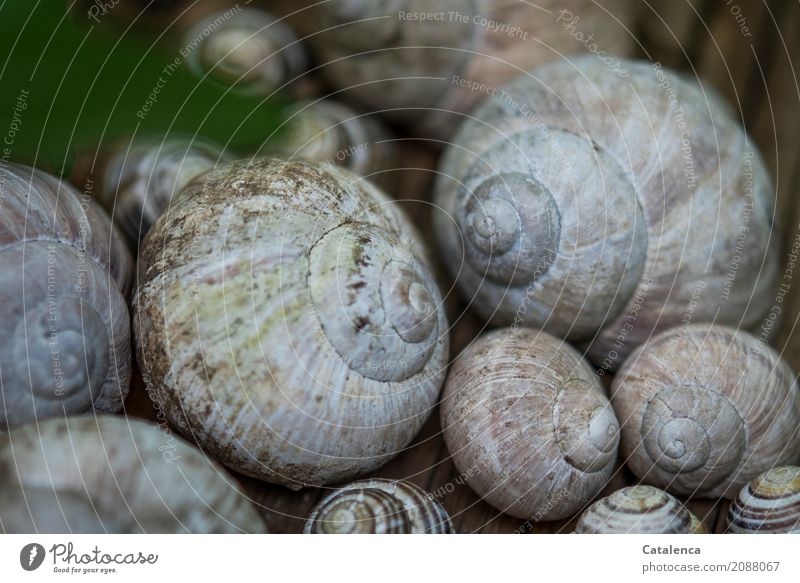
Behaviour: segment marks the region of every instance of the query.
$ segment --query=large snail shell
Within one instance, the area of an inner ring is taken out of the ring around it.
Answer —
[[[263,95],[267,96],[289,83],[305,70],[306,64],[305,54],[294,33],[282,20],[276,20],[270,13],[255,7],[236,5],[223,11],[213,12],[198,21],[184,33],[182,51],[191,70],[199,77],[209,76],[223,83],[231,85],[243,93]]]
[[[606,0],[603,7],[589,0],[540,0],[534,3],[517,0],[396,0],[380,2],[369,0],[332,0],[318,3],[297,15],[297,21],[329,82],[349,97],[408,126],[416,127],[422,136],[446,140],[469,111],[486,96],[524,71],[548,61],[587,50],[577,37],[591,35],[596,45],[611,54],[625,53],[632,43],[623,23],[630,20],[630,6],[626,1]],[[413,20],[421,15],[436,15],[437,20]]]
[[[668,331],[656,336],[631,355],[615,378],[612,387],[612,402],[622,426],[622,453],[633,472],[644,480],[679,495],[734,497],[744,484],[768,468],[797,461],[800,456],[800,437],[797,430],[800,419],[800,393],[792,372],[773,350],[746,333],[721,326],[694,325]]]
[[[139,366],[152,378],[155,390],[170,421],[220,461],[242,473],[297,488],[345,481],[383,465],[412,439],[432,410],[442,384],[448,351],[447,326],[439,292],[427,268],[420,242],[413,228],[385,196],[365,180],[329,164],[261,158],[218,167],[187,187],[147,236],[140,258],[140,279],[134,302],[134,328]]]
[[[327,495],[311,512],[304,526],[304,534],[445,534],[454,532],[450,518],[440,504],[420,488],[408,482],[382,479],[372,479],[354,482]]]
[[[279,136],[265,145],[264,152],[291,159],[300,158],[327,162],[344,167],[374,182],[387,183],[387,175],[382,173],[393,166],[395,150],[386,130],[375,117],[360,115],[347,107],[329,100],[319,100],[299,104],[295,106]]]
[[[58,493],[46,486],[42,488],[14,488],[3,484],[0,502],[0,530],[7,534],[44,533],[53,534],[71,534],[116,533],[122,532],[122,527],[113,516],[100,516],[90,499],[85,493],[69,492]]]
[[[676,498],[661,490],[643,484],[619,490],[591,505],[581,516],[574,531],[580,534],[690,534],[703,532],[700,523]]]
[[[617,457],[619,426],[598,378],[573,348],[545,333],[529,329],[512,330],[502,329],[480,337],[455,360],[447,379],[441,406],[443,435],[456,465],[468,478],[469,485],[488,502],[500,510],[517,517],[536,520],[557,520],[573,514],[600,492],[612,474]]]
[[[99,415],[55,419],[15,428],[0,449],[0,465],[5,475],[14,478],[2,488],[22,488],[21,496],[31,504],[34,497],[55,497],[62,508],[76,499],[82,499],[81,505],[90,514],[70,518],[79,512],[75,507],[62,515],[71,531],[90,529],[95,521],[100,527],[94,532],[143,533],[177,533],[264,532],[265,527],[258,512],[222,468],[193,447],[160,428],[141,421],[118,416]],[[57,517],[45,523],[34,523],[37,531],[63,530]]]
[[[123,242],[112,229],[110,221],[101,208],[87,195],[81,196],[66,183],[38,170],[12,164],[3,166],[1,173],[2,209],[0,216],[0,314],[3,325],[0,334],[0,383],[3,397],[0,403],[0,430],[54,415],[83,413],[93,409],[110,412],[119,410],[127,393],[130,376],[130,342],[129,317],[125,298],[132,280],[132,260]]]
[[[101,188],[97,194],[99,199],[132,241],[139,242],[155,221],[169,206],[173,196],[181,190],[192,180],[226,159],[220,147],[208,142],[179,138],[168,138],[163,140],[145,139],[115,147],[103,164]]]
[[[712,93],[677,75],[641,62],[623,61],[624,76],[591,55],[540,67],[518,79],[478,108],[462,127],[441,161],[435,200],[442,210],[435,217],[441,250],[463,293],[479,313],[496,324],[516,323],[544,329],[575,342],[588,342],[591,360],[612,371],[634,349],[654,333],[690,319],[751,326],[767,311],[778,268],[777,238],[770,232],[775,199],[768,172],[753,144],[722,102]]]
[[[741,534],[752,533],[800,533],[800,467],[784,466],[768,470],[743,487],[730,506],[728,516],[728,532]]]

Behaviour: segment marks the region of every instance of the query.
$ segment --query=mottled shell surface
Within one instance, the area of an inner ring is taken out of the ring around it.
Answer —
[[[141,240],[155,221],[169,206],[173,196],[181,190],[192,180],[227,159],[219,146],[208,142],[178,138],[168,138],[163,140],[145,139],[115,147],[103,164],[101,189],[98,193],[98,198],[131,240],[137,242]]]
[[[698,324],[671,330],[656,336],[631,355],[612,383],[612,402],[622,428],[622,456],[635,474],[645,481],[678,495],[733,498],[746,483],[770,468],[796,462],[800,457],[800,393],[793,373],[772,348],[747,333],[724,327]]]
[[[588,0],[540,0],[535,3],[517,0],[396,0],[381,2],[366,0],[333,0],[319,3],[297,15],[297,22],[321,65],[321,73],[347,97],[402,123],[417,128],[421,136],[446,140],[469,111],[489,94],[526,70],[543,63],[586,50],[585,38],[591,34],[597,47],[611,54],[626,53],[632,42],[624,24],[630,20],[630,4],[622,0],[605,0],[599,3]],[[420,20],[420,15],[441,15],[433,19]]]
[[[139,284],[134,301],[134,328],[138,361],[170,421],[215,458],[242,473],[295,488],[345,482],[382,465],[409,443],[432,411],[441,387],[448,355],[447,324],[440,297],[416,231],[391,201],[364,179],[331,165],[304,161],[261,159],[218,167],[184,190],[147,236],[140,258]]]
[[[264,532],[265,526],[258,512],[223,468],[196,449],[163,429],[145,422],[116,416],[99,415],[55,419],[14,429],[0,450],[0,469],[20,484],[25,496],[55,496],[64,508],[73,496],[89,501],[93,514],[76,518],[75,530],[94,520],[103,526],[97,532],[110,531],[122,533],[184,533]],[[49,531],[49,527],[36,523],[36,531]],[[65,511],[62,517],[68,521],[73,510]]]
[[[483,317],[500,326],[516,321],[586,345],[589,357],[605,370],[615,370],[625,357],[655,332],[687,322],[713,321],[749,327],[768,311],[779,266],[778,239],[772,231],[774,192],[767,169],[755,147],[729,110],[715,94],[683,77],[648,63],[623,60],[617,72],[593,54],[546,65],[520,77],[481,105],[461,128],[440,163],[435,200],[441,211],[435,214],[439,247],[463,295]]]
[[[183,47],[189,68],[201,79],[207,75],[244,93],[268,96],[290,82],[306,69],[306,56],[292,29],[284,21],[275,19],[270,13],[255,7],[237,5],[212,13],[199,20],[183,34]]]
[[[465,475],[470,486],[485,500],[503,512],[529,520],[556,520],[571,516],[598,494],[612,475],[617,457],[619,426],[597,376],[573,348],[545,333],[530,329],[501,329],[480,337],[455,360],[447,379],[441,405],[443,435],[456,466]]]
[[[396,152],[388,132],[377,118],[369,115],[361,115],[345,106],[330,100],[319,100],[298,104],[289,114],[285,127],[281,128],[279,136],[265,144],[264,152],[290,159],[300,158],[321,161],[341,166],[378,184],[386,184],[391,174],[383,174],[394,165]]]
[[[119,410],[128,391],[130,376],[130,324],[126,301],[133,274],[132,260],[121,238],[113,230],[108,217],[89,195],[80,195],[71,186],[44,172],[11,163],[0,168],[0,193],[2,200],[0,219],[0,316],[0,382],[3,398],[0,404],[0,430],[56,415],[84,413],[93,409],[110,412]]]
[[[740,534],[759,533],[800,533],[800,467],[792,466],[784,466],[771,469],[761,474],[752,481],[744,486],[730,506],[728,514],[728,532]]]
[[[702,530],[700,522],[676,498],[661,490],[650,486],[640,485],[619,490],[591,505],[581,516],[574,531],[580,534],[692,534]]]
[[[449,517],[437,501],[422,489],[409,482],[383,479],[369,479],[352,483],[329,494],[312,510],[304,526],[304,533],[309,534],[446,534],[455,532]]]

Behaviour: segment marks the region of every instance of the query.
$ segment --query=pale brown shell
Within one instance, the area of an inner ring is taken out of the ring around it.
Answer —
[[[186,59],[189,67],[200,79],[209,76],[243,93],[269,96],[291,82],[306,69],[306,60],[304,51],[291,28],[282,20],[277,20],[269,13],[257,7],[237,5],[213,12],[198,21],[184,32],[181,53]]]
[[[304,526],[304,534],[446,534],[455,532],[447,513],[433,497],[417,486],[407,481],[380,479],[369,479],[352,483],[329,494],[312,510]]]
[[[624,54],[632,45],[631,35],[624,26],[631,20],[631,4],[623,0],[603,0],[603,7],[590,0],[539,0],[535,3],[519,0],[394,0],[379,2],[372,0],[333,0],[319,3],[297,14],[296,25],[302,31],[321,66],[320,72],[345,96],[408,126],[416,127],[421,137],[446,140],[469,111],[489,94],[523,72],[543,63],[586,51],[586,39],[591,33],[594,46],[610,54]],[[414,21],[415,16],[440,15],[439,20]]]
[[[666,492],[650,486],[639,485],[619,490],[591,505],[581,516],[574,531],[580,534],[699,534],[704,532],[705,528],[695,516],[685,508],[681,502]]]
[[[89,515],[76,516],[74,527],[71,518],[77,509],[73,508],[64,513],[65,526],[56,516],[34,525],[37,531],[62,530],[62,526],[77,530],[93,529],[92,522],[101,527],[96,532],[140,533],[182,533],[265,532],[265,526],[258,512],[222,468],[199,451],[164,429],[142,421],[118,416],[101,415],[52,419],[12,430],[0,446],[0,467],[5,478],[0,487],[18,497],[20,487],[24,498],[37,496],[54,497],[63,508],[78,498]],[[40,515],[31,511],[31,521]],[[4,509],[17,513],[21,509]]]
[[[341,483],[379,467],[407,445],[433,410],[443,381],[448,354],[448,330],[439,292],[429,272],[417,232],[392,202],[364,179],[331,165],[298,160],[260,159],[219,166],[186,188],[152,229],[141,248],[139,285],[134,300],[134,328],[138,361],[170,421],[218,460],[244,474],[293,487]]]
[[[384,172],[394,166],[396,152],[387,130],[375,116],[359,114],[345,106],[330,100],[318,100],[296,104],[289,113],[284,127],[280,128],[278,137],[266,143],[263,152],[291,159],[308,159],[339,165],[378,184],[388,184],[393,174]]]
[[[443,435],[457,468],[468,477],[466,482],[485,500],[503,512],[529,520],[556,520],[571,516],[598,494],[612,475],[617,457],[619,426],[598,378],[587,364],[571,346],[543,332],[530,329],[501,329],[480,337],[456,359],[449,372],[441,404]]]
[[[155,221],[169,206],[173,197],[192,180],[220,163],[228,160],[220,147],[213,143],[185,138],[168,138],[162,139],[148,138],[115,146],[105,159],[100,170],[102,178],[97,197],[133,242],[139,242]]]
[[[0,407],[0,430],[56,415],[84,413],[93,410],[112,412],[121,408],[130,380],[130,328],[126,299],[132,280],[132,260],[121,238],[114,232],[106,214],[88,194],[80,195],[69,185],[44,172],[9,163],[1,168],[2,212],[0,216],[0,312],[0,381],[3,397]]]
[[[743,485],[767,469],[800,459],[800,438],[797,431],[800,420],[800,393],[793,373],[774,350],[747,333],[724,327],[698,324],[668,331],[656,336],[631,355],[612,383],[612,401],[622,428],[622,456],[636,475],[648,482],[678,495],[705,497],[735,497]]]
[[[623,60],[624,77],[591,54],[543,66],[522,76],[480,106],[462,126],[441,160],[434,199],[441,210],[434,216],[441,253],[461,291],[479,313],[496,325],[515,323],[544,329],[571,341],[587,343],[588,356],[605,370],[615,370],[629,353],[656,332],[691,321],[751,326],[768,311],[780,263],[773,231],[774,194],[769,173],[754,145],[719,97],[684,77],[643,62]]]
[[[792,466],[783,466],[771,469],[761,474],[743,487],[730,506],[728,514],[728,532],[740,534],[763,533],[800,533],[800,467]]]

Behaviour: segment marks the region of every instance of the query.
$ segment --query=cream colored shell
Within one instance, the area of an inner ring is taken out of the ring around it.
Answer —
[[[446,140],[474,106],[522,72],[548,61],[587,51],[588,44],[611,55],[627,52],[632,44],[631,34],[625,29],[631,18],[631,4],[623,0],[538,0],[534,3],[521,0],[396,0],[380,2],[372,0],[333,0],[318,3],[296,15],[296,21],[320,64],[320,71],[341,94],[416,130],[421,137]],[[434,15],[431,19],[420,20],[424,15]]]
[[[666,492],[650,486],[639,485],[619,490],[591,505],[581,516],[574,531],[580,534],[699,534],[705,532],[705,528],[699,520],[683,506],[681,502]]]
[[[133,242],[139,242],[155,221],[169,206],[174,195],[181,190],[192,180],[227,159],[219,146],[209,142],[184,138],[171,138],[159,139],[149,138],[115,146],[101,165],[102,184],[97,197]]]
[[[543,332],[530,329],[501,329],[480,337],[455,360],[448,376],[441,404],[443,435],[456,466],[467,478],[468,484],[486,501],[504,513],[530,520],[556,520],[571,516],[598,494],[612,475],[617,457],[619,426],[598,378],[572,347]]]
[[[698,324],[671,330],[656,336],[631,355],[612,383],[612,402],[622,428],[622,456],[635,474],[647,482],[679,495],[706,497],[735,497],[743,485],[767,469],[796,461],[800,456],[800,438],[797,431],[800,420],[800,395],[794,374],[772,349],[747,333],[724,327]]]
[[[429,272],[417,233],[395,205],[367,181],[331,165],[302,161],[261,159],[218,167],[184,190],[147,236],[141,253],[139,285],[134,300],[134,328],[138,361],[171,423],[219,461],[242,473],[295,488],[343,482],[373,470],[401,451],[419,430],[435,405],[443,380],[448,353],[447,324],[439,292]]]
[[[110,412],[119,410],[128,391],[130,376],[130,326],[126,300],[133,274],[132,260],[122,240],[113,229],[108,217],[88,194],[80,194],[66,183],[44,172],[16,164],[7,164],[0,169],[0,193],[2,197],[0,220],[0,382],[3,397],[0,403],[0,430],[57,415],[85,413],[94,410]]]
[[[409,482],[397,480],[369,479],[352,483],[329,494],[312,510],[304,526],[304,534],[445,534],[455,532],[447,513],[433,497],[417,486]]]
[[[0,464],[4,482],[0,486],[19,499],[21,486],[23,498],[30,504],[41,497],[52,498],[63,508],[64,525],[57,517],[43,517],[34,511],[29,515],[34,522],[38,515],[45,522],[35,522],[37,531],[85,530],[125,533],[183,533],[265,532],[265,526],[257,511],[222,468],[199,451],[163,429],[139,420],[107,415],[52,419],[13,430],[0,446]],[[76,499],[88,514],[80,514],[73,504]],[[2,512],[20,513],[20,509],[4,508]]]
[[[731,504],[728,514],[728,532],[740,534],[761,533],[800,533],[800,467],[792,466],[781,466],[766,471],[744,486]]]
[[[590,358],[605,370],[615,370],[625,357],[654,333],[690,320],[751,326],[769,309],[770,291],[775,283],[779,261],[772,225],[774,193],[767,169],[754,145],[715,93],[681,76],[643,62],[622,61],[626,77],[608,67],[593,54],[543,66],[522,76],[482,104],[461,128],[441,160],[435,198],[440,210],[434,215],[440,251],[469,304],[493,324],[517,324],[537,327],[587,346]]]

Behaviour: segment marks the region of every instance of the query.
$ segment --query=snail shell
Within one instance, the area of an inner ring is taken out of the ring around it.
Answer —
[[[462,126],[441,161],[435,199],[442,211],[435,216],[439,246],[463,294],[483,317],[498,325],[517,323],[543,329],[572,341],[588,343],[588,356],[605,370],[615,370],[624,358],[655,332],[682,324],[691,305],[693,321],[751,326],[767,311],[778,270],[777,238],[772,233],[774,193],[766,166],[741,127],[715,94],[671,72],[640,62],[622,60],[627,77],[620,76],[592,54],[540,67],[528,75],[522,75],[499,94],[485,101]]]
[[[558,520],[572,515],[599,493],[612,475],[617,457],[619,425],[598,378],[572,347],[543,332],[529,329],[509,330],[504,328],[480,337],[455,360],[447,379],[441,405],[443,435],[457,468],[466,475],[468,484],[489,503],[504,512],[520,518],[538,520]]]
[[[128,391],[130,375],[130,326],[126,300],[132,277],[132,260],[123,242],[112,229],[110,221],[101,208],[87,195],[81,196],[69,185],[44,172],[9,163],[0,169],[0,190],[2,197],[0,220],[0,317],[4,324],[0,336],[0,380],[3,398],[0,404],[0,430],[56,415],[83,413],[93,410],[111,412],[119,410]]]
[[[430,414],[442,385],[448,351],[447,324],[439,292],[428,270],[422,246],[412,226],[382,193],[363,179],[331,165],[298,160],[260,159],[217,167],[183,191],[149,233],[140,256],[140,279],[134,302],[134,329],[139,366],[153,380],[153,388],[169,420],[218,460],[244,474],[295,488],[346,481],[379,467],[408,444]]]
[[[78,507],[63,512],[69,530],[80,530],[96,521],[101,527],[94,532],[140,533],[181,533],[264,532],[265,527],[259,514],[224,470],[195,448],[157,427],[141,421],[117,416],[100,415],[52,419],[16,428],[0,449],[0,468],[17,481],[27,499],[36,496],[54,497],[63,509],[75,498],[82,498],[81,507],[91,513],[77,517]],[[46,523],[36,523],[37,530],[62,529],[57,517]]]
[[[575,528],[576,533],[585,534],[701,534],[705,529],[697,518],[683,506],[681,502],[666,492],[650,486],[639,485],[619,490],[591,505],[581,516]]]
[[[720,326],[693,325],[661,333],[634,352],[615,378],[612,385],[612,402],[622,427],[622,453],[633,472],[644,480],[678,495],[705,497],[734,497],[743,485],[768,468],[796,461],[800,455],[800,437],[796,431],[800,420],[800,395],[793,373],[772,349],[747,333]]]
[[[111,212],[114,219],[123,229],[131,241],[139,242],[155,221],[169,206],[174,195],[181,190],[192,180],[226,159],[220,147],[209,142],[179,138],[167,138],[162,140],[144,139],[115,147],[105,161],[102,170],[102,186],[98,193],[99,201]]]
[[[304,526],[304,534],[446,534],[454,532],[449,516],[437,501],[420,488],[410,482],[382,479],[371,479],[354,482],[327,495],[311,512]]]
[[[387,175],[382,173],[394,165],[395,150],[386,130],[376,118],[366,115],[359,115],[348,107],[329,100],[319,100],[296,105],[290,113],[286,125],[277,139],[266,144],[263,152],[291,159],[300,158],[327,162],[341,166],[376,183],[384,184],[388,182]]]
[[[378,2],[370,0],[332,0],[319,3],[297,15],[297,26],[303,33],[321,65],[320,72],[347,97],[408,127],[416,127],[421,136],[446,140],[469,111],[490,93],[523,72],[548,61],[587,50],[575,36],[591,34],[598,46],[612,54],[624,54],[632,43],[623,23],[631,19],[630,3],[617,0],[606,0],[603,7],[589,0],[540,0],[534,3],[517,0],[397,0]],[[440,20],[414,21],[412,15],[441,14]]]
[[[771,469],[761,474],[743,487],[730,506],[728,516],[728,532],[741,534],[756,533],[800,533],[800,467],[784,466]]]
[[[289,83],[306,69],[306,59],[303,49],[292,30],[281,20],[275,19],[270,13],[255,7],[242,7],[238,4],[223,11],[214,12],[195,22],[184,34],[183,43],[188,67],[200,78],[209,76],[244,93],[267,96]]]

